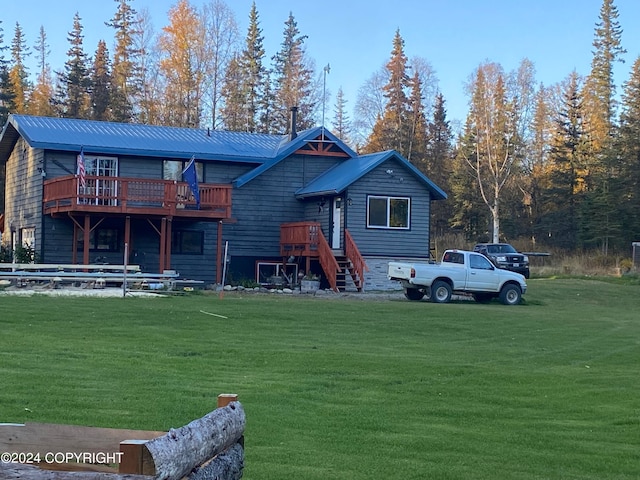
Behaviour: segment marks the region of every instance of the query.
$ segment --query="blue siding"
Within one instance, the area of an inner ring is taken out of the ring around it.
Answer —
[[[390,160],[366,175],[349,187],[347,197],[352,199],[352,206],[346,205],[348,228],[363,255],[398,256],[420,256],[429,257],[429,247],[430,193],[398,161]],[[410,230],[403,230],[367,228],[367,195],[397,196],[410,197],[411,207]],[[387,168],[394,171],[393,176],[386,173]]]

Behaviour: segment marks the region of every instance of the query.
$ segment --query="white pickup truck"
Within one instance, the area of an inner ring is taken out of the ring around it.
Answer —
[[[388,262],[388,279],[400,282],[404,289],[406,298],[410,300],[420,300],[426,295],[434,303],[445,303],[449,302],[453,293],[471,293],[477,302],[487,302],[497,296],[504,305],[515,305],[520,303],[522,296],[526,291],[527,285],[523,275],[506,270],[497,268],[482,254],[474,252],[461,250],[446,250],[440,263],[422,263]]]

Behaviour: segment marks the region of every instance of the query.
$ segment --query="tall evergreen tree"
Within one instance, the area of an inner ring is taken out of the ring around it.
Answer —
[[[544,213],[542,203],[542,194],[548,187],[549,149],[553,125],[552,110],[549,99],[549,89],[540,84],[537,92],[532,122],[532,136],[526,161],[523,165],[524,180],[521,184],[524,195],[524,205],[527,211],[529,222],[529,228],[528,235],[534,247],[538,241],[544,238],[544,232],[540,231],[539,225]]]
[[[622,47],[621,40],[622,30],[618,21],[619,14],[613,0],[603,0],[595,30],[595,37],[593,43],[594,49],[590,73],[586,80],[584,87],[585,109],[585,127],[591,139],[595,157],[599,155],[606,146],[613,132],[616,109],[616,102],[615,98],[616,88],[613,75],[613,67],[616,61],[624,62],[622,55],[627,51]]]
[[[618,206],[622,224],[622,230],[625,234],[622,240],[627,246],[640,238],[640,183],[640,57],[637,57],[633,64],[629,79],[625,82],[622,97],[622,109],[619,132],[615,148],[619,152],[620,166],[620,177],[622,181],[619,189]]]
[[[115,48],[113,57],[111,77],[111,97],[110,106],[112,119],[119,122],[129,122],[135,120],[134,103],[139,94],[141,87],[139,59],[141,52],[136,46],[135,37],[141,34],[140,23],[136,16],[136,12],[130,4],[132,0],[114,0],[118,5],[115,15],[106,25],[115,29]]]
[[[4,37],[2,25],[2,20],[0,20],[0,132],[8,119],[9,111],[8,106],[11,100],[11,95],[9,89],[9,83],[7,63],[4,57],[4,52],[7,48],[4,44]],[[0,167],[0,212],[4,212],[5,188],[5,162]]]
[[[386,67],[389,74],[388,82],[383,88],[386,103],[384,113],[379,116],[366,145],[363,150],[369,152],[393,149],[406,156],[408,152],[412,125],[410,112],[411,108],[407,94],[411,87],[410,79],[407,73],[407,58],[404,52],[404,41],[397,29],[393,42],[391,57]]]
[[[274,89],[275,109],[273,113],[273,125],[269,133],[283,133],[288,131],[291,107],[298,106],[297,124],[296,129],[301,130],[312,127],[315,123],[314,118],[318,102],[317,86],[313,82],[314,68],[313,63],[307,56],[303,45],[308,36],[301,35],[296,22],[291,12],[286,22],[280,50],[273,58],[274,66]]]
[[[351,142],[351,125],[346,106],[347,104],[342,87],[340,87],[337,92],[334,110],[334,115],[332,125],[334,134],[343,141],[349,145]]]
[[[90,81],[86,55],[83,45],[84,38],[81,18],[76,11],[73,22],[73,28],[68,37],[70,47],[67,53],[68,59],[65,63],[65,71],[58,74],[60,79],[59,90],[57,93],[60,114],[65,117],[74,118],[90,118],[90,98],[89,93]]]
[[[621,45],[622,30],[618,22],[618,12],[612,0],[603,0],[599,21],[596,25],[594,43],[594,51],[590,75],[585,83],[585,128],[591,140],[592,149],[587,166],[588,171],[586,185],[587,192],[583,204],[589,210],[582,212],[581,237],[584,242],[591,243],[597,242],[604,254],[608,254],[609,242],[619,236],[618,218],[615,214],[615,194],[618,190],[614,186],[620,180],[616,178],[617,166],[617,154],[612,148],[612,139],[615,133],[615,115],[616,111],[615,86],[613,75],[613,66],[616,61],[623,61],[621,55],[626,52]]]
[[[30,53],[25,40],[23,31],[19,23],[16,23],[13,40],[11,46],[11,60],[9,66],[9,78],[10,88],[13,94],[12,102],[9,107],[13,113],[27,113],[28,103],[31,86],[29,80],[28,70],[25,64],[25,60]]]
[[[476,148],[476,137],[475,130],[469,114],[461,135],[457,140],[457,149],[454,159],[450,182],[451,202],[454,206],[450,221],[453,228],[462,231],[467,239],[474,241],[484,240],[489,241],[491,238],[488,228],[490,217],[479,192],[476,174],[470,166],[474,164],[477,153]]]
[[[581,79],[575,71],[570,76],[564,90],[564,104],[555,121],[555,129],[551,143],[551,149],[549,153],[548,186],[541,194],[541,205],[545,212],[538,228],[539,236],[546,236],[546,242],[551,245],[567,249],[572,249],[578,247],[578,218],[580,202],[584,198],[585,186],[586,158],[589,148],[584,126],[583,100],[581,90]]]
[[[426,163],[427,137],[427,123],[424,112],[421,80],[416,70],[410,81],[411,93],[408,99],[409,110],[408,111],[408,123],[407,141],[405,151],[405,155],[408,160],[419,168]]]
[[[253,2],[249,15],[249,23],[244,47],[239,55],[234,61],[233,69],[229,66],[225,82],[225,105],[224,109],[225,127],[229,129],[250,132],[260,132],[265,133],[269,131],[267,125],[261,125],[260,118],[264,104],[264,96],[267,89],[266,83],[269,78],[264,63],[265,53],[262,32],[260,27],[259,16],[255,2]]]
[[[39,36],[34,48],[38,54],[38,68],[39,72],[36,84],[31,95],[29,105],[29,113],[34,115],[45,116],[53,116],[55,112],[53,105],[54,90],[48,58],[50,52],[46,34],[43,26],[41,26],[39,32]]]
[[[111,96],[113,85],[111,77],[109,54],[105,41],[100,40],[93,61],[93,67],[91,73],[91,88],[92,119],[104,121],[112,119],[112,111],[113,105],[111,102]]]
[[[221,111],[221,116],[224,129],[231,131],[244,131],[248,124],[247,119],[247,110],[244,104],[245,97],[243,89],[243,77],[241,72],[240,61],[236,56],[229,63],[225,72],[225,79],[221,93],[225,101]]]
[[[433,117],[427,126],[427,146],[423,172],[442,189],[449,194],[451,192],[450,183],[453,172],[453,157],[452,134],[446,111],[444,96],[440,93],[436,95]],[[442,235],[448,231],[453,203],[452,198],[432,203],[431,217],[432,227],[432,232],[438,235]]]

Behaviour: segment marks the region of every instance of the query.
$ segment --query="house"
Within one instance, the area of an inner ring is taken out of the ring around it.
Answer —
[[[175,270],[184,278],[220,284],[224,271],[227,281],[270,283],[286,276],[293,281],[305,273],[317,272],[333,290],[385,288],[387,260],[397,258],[429,258],[431,201],[447,198],[445,193],[397,152],[389,151],[360,156],[324,127],[296,132],[294,108],[288,135],[270,135],[18,115],[11,115],[0,136],[0,166],[6,167],[2,241],[6,245],[30,245],[41,263],[124,263],[125,250],[129,262],[149,272]],[[182,171],[194,158],[196,186],[186,182]]]

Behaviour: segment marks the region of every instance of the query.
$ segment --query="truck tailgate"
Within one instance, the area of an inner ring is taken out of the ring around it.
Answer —
[[[388,274],[389,278],[394,279],[410,280],[412,278],[411,276],[412,264],[408,263],[398,262],[388,262]]]

